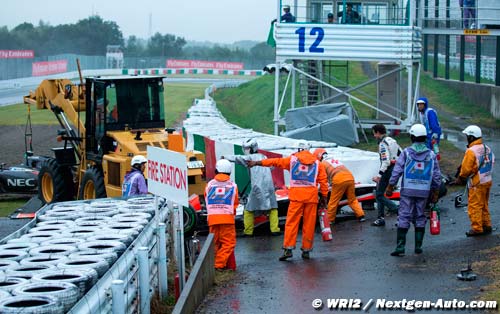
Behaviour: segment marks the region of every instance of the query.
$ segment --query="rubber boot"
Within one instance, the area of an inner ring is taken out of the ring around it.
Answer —
[[[415,251],[414,249],[415,254],[419,254],[423,253],[422,247],[424,235],[425,235],[425,227],[416,227],[415,230]]]
[[[404,256],[405,250],[406,239],[406,235],[408,231],[408,228],[398,228],[397,231],[397,244],[396,249],[389,255],[394,256]]]
[[[251,211],[244,210],[243,216],[244,226],[244,235],[247,236],[253,236],[254,222],[254,213]]]
[[[269,217],[270,229],[272,235],[280,235],[281,233],[279,226],[278,209],[271,209],[269,213]]]
[[[279,259],[281,261],[286,261],[288,259],[293,257],[293,254],[291,249],[284,249],[283,254]]]

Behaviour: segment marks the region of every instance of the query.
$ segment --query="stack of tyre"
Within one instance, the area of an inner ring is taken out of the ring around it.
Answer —
[[[126,200],[96,200],[90,203],[80,202],[72,202],[55,204],[42,215],[38,216],[36,225],[27,233],[0,246],[0,313],[35,313],[39,314],[50,313],[66,313],[105,273],[134,240],[154,215],[155,210],[153,198],[143,197]]]

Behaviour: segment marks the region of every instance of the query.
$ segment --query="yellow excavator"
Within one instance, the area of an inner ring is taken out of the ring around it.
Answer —
[[[130,170],[130,163],[133,156],[139,154],[146,156],[148,145],[169,149],[186,154],[188,165],[189,194],[203,195],[205,183],[204,176],[204,167],[205,159],[203,153],[194,151],[185,152],[185,144],[182,135],[172,129],[165,129],[164,110],[164,85],[162,76],[128,76],[86,77],[84,82],[80,75],[80,84],[75,84],[69,79],[45,79],[37,89],[24,98],[24,103],[36,105],[38,109],[50,109],[62,127],[58,132],[58,139],[65,144],[61,147],[53,148],[54,156],[43,161],[38,177],[39,187],[38,195],[42,202],[47,203],[77,199],[90,199],[121,196],[121,186],[126,172]]]

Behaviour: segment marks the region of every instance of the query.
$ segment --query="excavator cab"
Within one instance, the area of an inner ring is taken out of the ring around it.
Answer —
[[[159,129],[165,127],[163,95],[163,77],[157,76],[129,77],[122,76],[106,77],[86,78],[86,97],[87,101],[85,126],[87,131],[86,145],[86,159],[101,162],[103,154],[114,149],[113,142],[107,135],[108,131],[118,131]],[[136,137],[140,138],[140,133],[136,131]]]

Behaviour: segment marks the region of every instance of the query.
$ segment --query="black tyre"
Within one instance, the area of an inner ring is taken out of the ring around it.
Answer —
[[[83,200],[90,199],[105,198],[107,197],[104,182],[104,177],[102,171],[96,167],[92,167],[87,169],[83,176],[78,196],[78,199]]]
[[[43,161],[38,176],[38,194],[39,198],[44,204],[48,204],[56,202],[73,200],[74,196],[74,189],[73,176],[70,168],[66,166],[60,166],[55,158],[50,158]]]
[[[186,236],[190,236],[193,234],[197,227],[197,220],[198,222],[197,215],[195,209],[191,206],[187,207],[183,207],[183,213],[184,231],[184,235]]]

